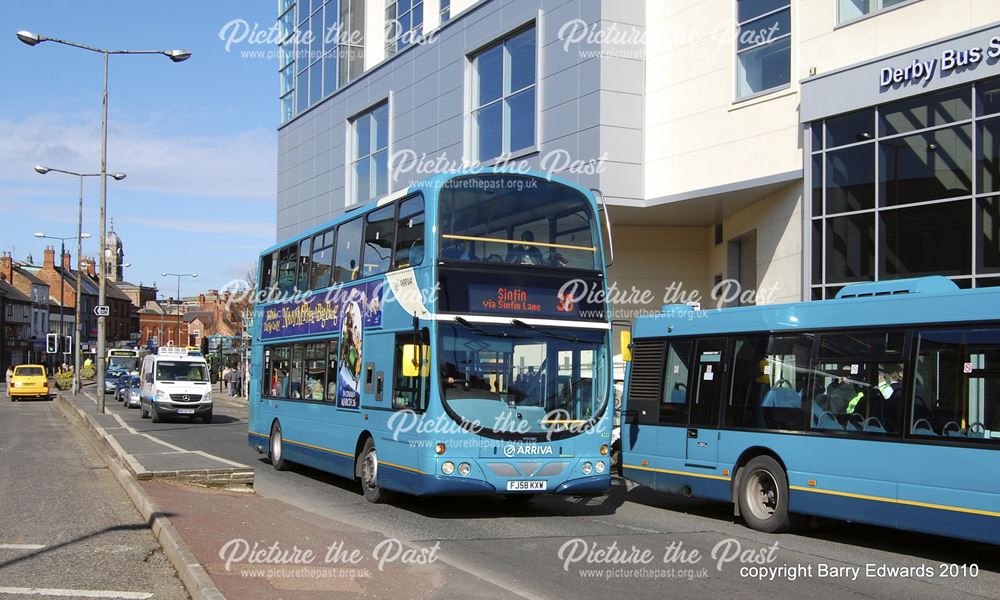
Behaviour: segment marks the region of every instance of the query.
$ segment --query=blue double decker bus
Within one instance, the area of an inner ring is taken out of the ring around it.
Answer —
[[[539,493],[602,494],[610,486],[610,321],[605,299],[605,270],[600,206],[594,193],[550,176],[485,171],[438,175],[378,201],[360,206],[326,224],[262,252],[254,324],[249,409],[249,443],[281,470],[291,461],[360,481],[367,500],[380,502],[393,492],[413,494],[502,494],[522,500]]]
[[[636,320],[631,347],[622,432],[622,460],[625,477],[660,491],[729,502],[751,528],[768,532],[788,530],[799,515],[811,515],[1000,544],[1000,289],[961,290],[943,277],[848,285],[831,301],[700,311],[687,306],[666,306],[661,314]]]

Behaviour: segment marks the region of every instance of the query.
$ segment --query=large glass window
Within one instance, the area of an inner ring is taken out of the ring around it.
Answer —
[[[1000,102],[1000,77],[916,96],[811,123],[813,142],[811,161],[812,252],[811,289],[813,298],[831,298],[843,283],[927,275],[948,275],[961,288],[989,286],[992,282],[984,276],[997,274],[996,200],[991,199],[1000,193]]]
[[[912,412],[909,419],[909,432],[914,435],[983,442],[1000,440],[1000,329],[992,328],[924,330],[919,335],[913,394]]]
[[[171,381],[196,382],[205,382],[209,381],[209,375],[208,368],[204,363],[190,362],[157,361],[155,378],[159,382]]]
[[[474,94],[472,115],[474,147],[477,161],[484,161],[534,146],[536,139],[536,69],[535,28],[531,27],[515,34],[481,51],[472,57]]]
[[[871,143],[826,152],[826,214],[857,211],[874,208],[876,188],[875,175],[875,143]]]
[[[976,242],[977,246],[977,272],[984,273],[1000,273],[1000,197],[995,197],[980,199],[978,205],[979,209],[977,217],[977,224],[978,234]]]
[[[386,195],[388,188],[388,138],[389,116],[388,102],[383,102],[353,119],[353,156],[351,164],[353,195],[353,202],[363,202]]]
[[[337,250],[335,256],[335,282],[340,283],[351,281],[357,279],[361,276],[360,261],[361,254],[363,222],[360,217],[339,226],[337,236]]]
[[[444,402],[450,413],[460,421],[476,424],[484,429],[532,435],[564,431],[567,425],[582,425],[605,411],[609,381],[608,333],[603,331],[483,325],[442,324],[439,333],[438,365]]]
[[[883,207],[972,195],[972,128],[967,125],[948,128],[880,142],[880,200]]]
[[[872,280],[875,273],[874,265],[875,261],[874,249],[875,231],[875,223],[874,214],[859,214],[826,220],[826,281],[840,283]]]
[[[419,38],[422,33],[423,23],[423,0],[387,0],[385,37],[386,41],[386,56],[390,56],[406,48]]]
[[[362,74],[364,69],[365,21],[366,17],[365,12],[366,0],[339,0],[340,18],[340,37],[338,46],[339,62],[339,80],[341,85],[345,85]]]
[[[744,98],[790,84],[791,67],[791,15],[790,2],[778,0],[737,0],[738,21],[737,26],[737,61],[738,65],[737,98]]]
[[[457,178],[445,185],[441,192],[441,258],[445,260],[591,269],[598,268],[600,255],[596,243],[596,227],[587,198],[574,189],[556,183],[511,175],[490,176],[484,175]]]
[[[889,8],[893,6],[907,2],[917,1],[915,0],[838,0],[838,22],[843,23],[851,21]]]
[[[366,218],[364,253],[362,276],[370,276],[386,272],[390,267],[394,242],[395,222],[395,205],[391,204],[368,214]]]
[[[977,160],[978,164],[978,193],[985,194],[989,193],[1000,192],[1000,118],[993,118],[982,122],[978,126]]]
[[[402,268],[413,266],[418,266],[423,262],[424,252],[424,203],[422,195],[404,200],[400,203],[396,234],[395,267]]]
[[[934,274],[950,276],[970,275],[972,266],[972,214],[967,201],[931,204],[915,207],[881,211],[879,215],[880,223],[880,279],[891,279]],[[935,239],[946,241],[942,243],[928,243]]]

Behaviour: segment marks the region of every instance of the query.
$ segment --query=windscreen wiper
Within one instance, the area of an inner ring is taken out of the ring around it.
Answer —
[[[579,343],[581,340],[577,337],[563,336],[546,330],[542,330],[535,326],[518,319],[512,319],[511,322],[515,327],[528,329],[549,337],[559,340],[574,343]]]
[[[526,339],[521,336],[513,335],[508,332],[503,331],[497,332],[490,332],[474,324],[462,317],[456,315],[455,321],[464,327],[482,336],[499,338],[504,339]]]

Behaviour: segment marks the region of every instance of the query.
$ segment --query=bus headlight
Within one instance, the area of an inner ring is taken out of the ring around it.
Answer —
[[[443,473],[446,475],[450,475],[454,473],[455,465],[451,461],[447,461],[443,463],[441,468]]]
[[[582,471],[585,475],[589,475],[593,472],[593,467],[591,463],[589,462],[584,462],[582,466]]]
[[[461,476],[468,476],[471,471],[471,467],[468,463],[462,462],[458,467],[458,471]]]
[[[603,456],[607,456],[608,454],[609,449],[607,444],[605,444],[601,446],[600,451],[600,455]]]
[[[600,461],[595,463],[595,469],[598,474],[602,474],[605,472],[606,466],[604,462]]]
[[[446,449],[446,445],[443,443],[438,442],[435,446],[435,453],[438,455],[442,455],[445,453]]]

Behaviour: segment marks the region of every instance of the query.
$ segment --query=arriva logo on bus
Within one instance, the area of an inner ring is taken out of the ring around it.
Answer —
[[[504,446],[503,452],[506,457],[523,456],[540,456],[553,455],[553,448],[550,446],[523,445],[508,444]]]

